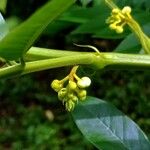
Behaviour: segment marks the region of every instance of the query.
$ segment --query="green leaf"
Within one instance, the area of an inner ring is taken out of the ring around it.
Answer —
[[[7,2],[7,0],[0,0],[0,11],[1,11],[5,13]]]
[[[58,21],[58,20],[54,22],[50,24],[49,24],[44,33],[45,34],[52,37],[66,29],[67,29],[72,26],[72,23],[71,22],[63,21]]]
[[[150,3],[150,1],[148,0],[142,0],[138,1],[140,0],[136,0],[130,1],[132,0],[127,0],[119,1],[121,0],[116,0],[115,2],[117,5],[118,6],[122,8],[122,7],[127,6],[131,6],[132,8],[139,9],[144,9],[142,8],[146,9],[144,8],[149,9]]]
[[[40,35],[43,31],[48,25],[50,23],[66,10],[69,6],[73,4],[75,0],[53,0],[49,2],[40,9],[37,11],[28,19],[23,23],[10,32],[0,43],[0,56],[6,59],[12,60],[20,58],[23,54],[27,52],[27,51],[32,45],[35,41]]]
[[[4,37],[8,32],[8,28],[2,15],[1,14],[0,12],[0,41],[3,37],[4,39]]]
[[[75,7],[66,13],[64,15],[61,19],[61,20],[74,22],[75,23],[80,23],[80,25],[70,34],[91,34],[94,36],[92,37],[109,38],[121,38],[125,36],[127,34],[123,34],[119,35],[114,32],[113,32],[109,29],[107,23],[106,25],[106,20],[110,13],[110,9],[106,6],[104,2],[100,3],[102,4],[92,7],[83,8],[81,7]]]
[[[149,150],[150,148],[150,144],[147,137],[133,121],[123,114],[113,106],[110,104],[97,98],[92,97],[88,97],[85,102],[80,102],[76,107],[73,113],[73,116],[78,127],[86,138],[98,148],[98,149],[103,150]]]
[[[117,46],[118,47],[114,50],[117,52],[126,53],[139,53],[139,52],[141,48],[141,46],[138,40],[133,33],[129,35]]]
[[[99,24],[99,30],[97,30],[97,32],[92,36],[98,38],[102,38],[117,39],[126,37],[130,32],[129,33],[128,28],[125,28],[124,32],[122,34],[118,34],[114,31],[109,29],[107,24],[105,24],[102,26],[101,27],[100,23],[97,23],[96,19],[95,22],[96,24]],[[132,14],[136,21],[138,21],[141,25],[145,25],[149,23],[150,21],[150,13],[148,12],[143,11],[139,10],[133,10],[133,13]],[[85,29],[84,30],[89,26],[91,26],[92,29],[92,24],[94,24],[94,20],[93,23],[91,20],[91,23],[86,23],[88,24],[84,26]],[[133,42],[130,42],[130,40],[128,41],[131,45],[134,44],[135,41],[137,44],[137,40],[135,40],[137,39],[133,40]],[[109,13],[106,17],[105,13],[100,16],[103,17],[101,16],[105,15],[105,21],[106,19],[109,15]],[[100,20],[104,22],[105,22],[103,18],[102,18],[100,19],[98,20]],[[134,47],[136,52],[137,49],[137,45]],[[125,45],[128,46],[128,45],[129,44]],[[81,29],[81,25],[80,28]],[[83,29],[83,25],[82,27]],[[132,35],[131,37],[133,37]],[[98,26],[97,27],[98,29]]]
[[[75,5],[75,6],[70,9],[68,10],[70,11],[65,12],[60,19],[60,20],[65,21],[76,23],[85,23],[90,20],[90,19],[95,17],[96,14],[96,17],[99,13],[100,14],[101,9],[100,11],[99,6],[97,6],[90,8],[80,7]]]
[[[80,1],[84,7],[85,6],[87,5],[93,0],[80,0]]]
[[[98,5],[91,8],[89,7],[90,8],[75,7],[71,10],[64,14],[64,15],[61,19],[61,20],[74,22],[75,23],[80,23],[80,24],[75,30],[70,33],[73,34],[90,34],[94,37],[99,38],[113,38],[113,39],[117,38],[121,38],[125,37],[128,33],[120,34],[116,34],[116,32],[113,32],[109,29],[107,23],[106,25],[106,20],[107,18],[110,14],[110,9],[106,6],[104,2],[102,2],[101,5]]]
[[[132,33],[133,34],[128,35],[117,47],[115,50],[116,52],[127,53],[139,53],[141,49],[141,45],[137,38],[138,37],[134,37],[136,36]],[[150,34],[150,27],[149,29],[150,23],[147,24],[143,27],[145,32],[149,37]]]

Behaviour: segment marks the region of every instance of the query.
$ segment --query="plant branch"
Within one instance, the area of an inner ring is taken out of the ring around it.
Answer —
[[[31,47],[27,53],[26,52],[25,59],[28,61],[37,60],[42,59],[55,58],[74,55],[84,54],[87,52],[78,52],[67,50],[59,50],[51,49],[43,48],[35,47]]]
[[[95,69],[104,69],[102,68],[111,69],[116,69],[114,68],[123,69],[129,69],[129,68],[142,70],[143,69],[150,69],[150,56],[148,55],[131,54],[111,53],[102,53],[98,54],[94,52],[89,53],[79,52],[74,52],[64,51],[66,52],[59,50],[50,50],[49,52],[47,51],[43,51],[42,53],[38,54],[40,57],[43,57],[43,60],[39,60],[28,62],[27,61],[23,67],[21,64],[18,64],[0,69],[0,78],[6,78],[18,75],[22,75],[34,72],[46,70],[53,68],[55,68],[67,66],[82,65],[86,65]],[[56,54],[58,58],[52,58],[51,59],[52,55],[54,57],[54,54]],[[61,54],[60,57],[58,57],[60,53]],[[47,54],[47,55],[44,54],[48,53]]]

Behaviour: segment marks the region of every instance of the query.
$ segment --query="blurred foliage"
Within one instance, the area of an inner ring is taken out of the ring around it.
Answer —
[[[50,81],[55,78],[60,78],[67,74],[70,68],[61,68],[48,71],[13,79],[1,80],[0,83],[0,149],[12,149],[16,150],[21,149],[27,149],[32,150],[36,149],[43,150],[49,149],[56,150],[73,150],[77,149],[82,150],[92,150],[96,149],[87,142],[76,128],[72,120],[70,115],[66,112],[61,104],[57,99],[54,92],[50,88]],[[73,47],[71,43],[89,44],[95,46],[103,51],[111,51],[115,49],[124,52],[137,53],[141,48],[138,42],[127,28],[124,34],[118,35],[108,29],[105,20],[109,16],[110,11],[104,4],[102,0],[78,0],[77,4],[72,7],[66,12],[56,21],[49,25],[49,26],[43,35],[35,45],[38,46],[63,49],[72,49],[79,50],[79,48]],[[150,84],[149,71],[121,71],[115,70],[94,72],[84,67],[80,67],[79,74],[88,75],[92,78],[92,85],[89,90],[89,94],[110,101],[126,114],[139,124],[142,129],[148,134],[150,134],[150,104],[149,100],[150,94]],[[45,0],[25,0],[27,1],[17,0],[10,1],[8,0],[5,16],[7,20],[9,20],[13,17],[12,21],[8,22],[9,27],[15,27],[20,21],[25,19],[39,7],[47,1]],[[121,7],[127,4],[133,6],[133,15],[143,26],[147,26],[150,22],[150,7],[149,0],[133,1],[126,0],[122,1],[116,0]],[[129,45],[125,42],[126,40],[133,41]],[[148,28],[146,33],[150,33]],[[83,48],[83,52],[88,50]]]
[[[6,10],[7,0],[1,0],[0,3],[0,11],[4,12],[4,14]]]
[[[48,77],[46,77],[49,73],[44,77],[42,73],[41,76],[28,76],[11,80],[4,80],[0,82],[0,88],[1,86],[0,95],[0,129],[0,149],[29,149],[33,150],[40,149],[38,150],[49,149],[58,150],[62,149],[75,150],[78,146],[78,149],[91,149],[92,146],[89,145],[77,130],[71,119],[71,116],[66,112],[58,101],[51,93],[50,86],[50,82],[48,81]],[[41,82],[37,82],[38,79]]]
[[[5,21],[2,15],[1,14],[0,12],[0,39],[1,39],[8,33],[8,29],[6,25],[5,27]]]

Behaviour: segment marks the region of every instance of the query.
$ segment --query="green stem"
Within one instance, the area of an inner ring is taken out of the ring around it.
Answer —
[[[112,9],[118,8],[116,4],[115,6],[115,3],[111,0],[105,0],[106,4]]]
[[[27,53],[26,52],[25,59],[29,61],[33,60],[46,59],[51,58],[55,58],[67,56],[72,55],[74,55],[72,56],[82,54],[84,53],[85,55],[85,52],[78,52],[66,50],[58,50],[50,49],[35,47],[31,47]]]
[[[125,14],[127,15],[122,14],[121,10],[118,8],[120,11],[120,15],[121,15],[126,19],[126,23],[128,24],[132,31],[137,37],[139,39],[142,46],[145,52],[145,53],[150,54],[150,38],[143,32],[141,27],[140,26],[134,19],[130,14]],[[116,4],[111,0],[105,0],[106,4],[113,10],[113,9],[117,8]]]
[[[150,56],[148,55],[129,54],[111,53],[100,53],[100,55],[97,55],[97,53],[86,53],[78,54],[78,51],[76,55],[70,55],[62,57],[56,58],[47,59],[34,61],[25,63],[25,66],[19,65],[15,65],[0,69],[0,78],[5,77],[11,77],[15,75],[22,75],[34,72],[55,68],[67,66],[82,65],[87,65],[94,68],[95,69],[101,69],[106,68],[112,69],[116,68],[123,69],[130,69],[128,68],[137,69],[150,69]]]
[[[24,68],[25,67],[20,64],[17,64],[15,65],[3,68],[0,69],[0,78],[8,78],[18,75],[16,74],[21,74],[23,72]]]
[[[26,63],[26,65],[23,72],[21,73],[24,74],[25,74],[38,71],[46,70],[48,69],[62,67],[67,66],[71,66],[81,64],[92,64],[93,62],[93,56],[95,55],[91,54],[87,54],[81,55],[82,54],[74,56],[67,56],[58,58],[48,59],[40,60]]]
[[[148,36],[142,31],[142,29],[138,23],[132,18],[132,19],[128,21],[128,24],[132,31],[137,37],[139,39],[142,46],[145,52],[145,53],[150,54],[150,40]]]
[[[150,56],[145,54],[146,55],[136,54],[129,54],[113,53],[103,53],[103,56],[105,59],[106,68],[113,69],[115,68],[120,69],[135,69],[137,70],[150,69]]]

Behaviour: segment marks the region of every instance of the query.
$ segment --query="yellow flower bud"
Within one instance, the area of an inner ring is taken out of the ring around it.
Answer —
[[[61,88],[62,90],[63,85],[60,81],[56,79],[57,80],[53,80],[51,84],[51,86],[57,93]]]
[[[83,97],[79,99],[82,101],[86,99],[86,96]]]
[[[82,77],[77,83],[78,87],[81,88],[85,88],[89,86],[90,86],[91,82],[91,79],[88,77]]]
[[[68,85],[70,90],[72,90],[76,89],[77,85],[75,82],[71,81],[70,80]]]
[[[60,100],[64,100],[64,96],[65,97],[67,93],[67,89],[66,88],[62,88],[58,93],[58,99]]]
[[[121,26],[117,26],[116,31],[116,32],[120,34],[121,33],[123,32],[123,27]]]
[[[117,28],[116,24],[112,23],[114,24],[110,24],[109,27],[110,29],[115,30]]]
[[[119,13],[119,9],[115,8],[112,10],[112,14],[118,14]]]
[[[78,94],[77,92],[79,99],[81,99],[82,100],[85,96],[86,98],[87,92],[86,90],[80,90],[79,92],[78,90]]]

